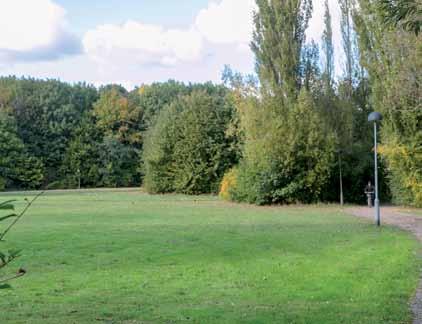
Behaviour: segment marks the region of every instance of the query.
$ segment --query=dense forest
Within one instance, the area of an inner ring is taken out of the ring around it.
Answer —
[[[385,117],[381,125],[381,199],[409,205],[422,206],[422,92],[420,88],[422,73],[421,5],[416,1],[340,0],[342,42],[344,57],[342,76],[335,76],[335,56],[331,14],[327,3],[324,19],[323,43],[306,42],[306,31],[312,12],[312,2],[308,0],[257,0],[258,11],[254,15],[254,34],[251,46],[256,58],[256,76],[243,76],[227,67],[223,71],[221,84],[185,84],[175,81],[140,86],[129,92],[120,85],[110,85],[99,88],[83,83],[71,85],[60,81],[10,77],[0,77],[0,190],[143,186],[150,193],[177,192],[191,194],[220,193],[223,198],[257,204],[263,204],[328,201],[339,201],[341,179],[346,203],[364,202],[363,188],[373,174],[373,126],[367,122],[368,113],[379,110]]]

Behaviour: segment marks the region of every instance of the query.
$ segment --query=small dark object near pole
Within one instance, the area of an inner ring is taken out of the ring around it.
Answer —
[[[380,205],[378,191],[378,168],[377,147],[377,122],[379,122],[383,119],[382,115],[378,112],[372,112],[368,117],[368,121],[374,123],[374,152],[375,168],[375,172],[374,176],[375,180],[375,216],[376,226],[380,226],[381,222],[380,221]]]

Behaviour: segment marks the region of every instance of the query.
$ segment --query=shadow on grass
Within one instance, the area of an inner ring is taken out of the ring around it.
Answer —
[[[0,290],[6,289],[10,289],[13,287],[11,285],[7,284],[0,284]]]

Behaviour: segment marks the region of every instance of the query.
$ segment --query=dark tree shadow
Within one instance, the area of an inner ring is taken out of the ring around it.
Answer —
[[[0,284],[0,290],[4,289],[8,289],[12,288],[12,286],[8,284]]]

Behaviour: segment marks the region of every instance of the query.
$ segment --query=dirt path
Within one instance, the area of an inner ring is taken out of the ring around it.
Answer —
[[[405,230],[412,232],[422,244],[422,217],[410,214],[411,213],[404,213],[394,207],[383,207],[381,210],[381,223],[397,226]],[[411,307],[414,316],[413,324],[422,324],[422,273],[421,273],[419,285],[417,289],[416,294],[412,302]],[[356,216],[366,218],[374,221],[374,209],[370,209],[366,207],[355,207],[346,209],[347,212]]]

